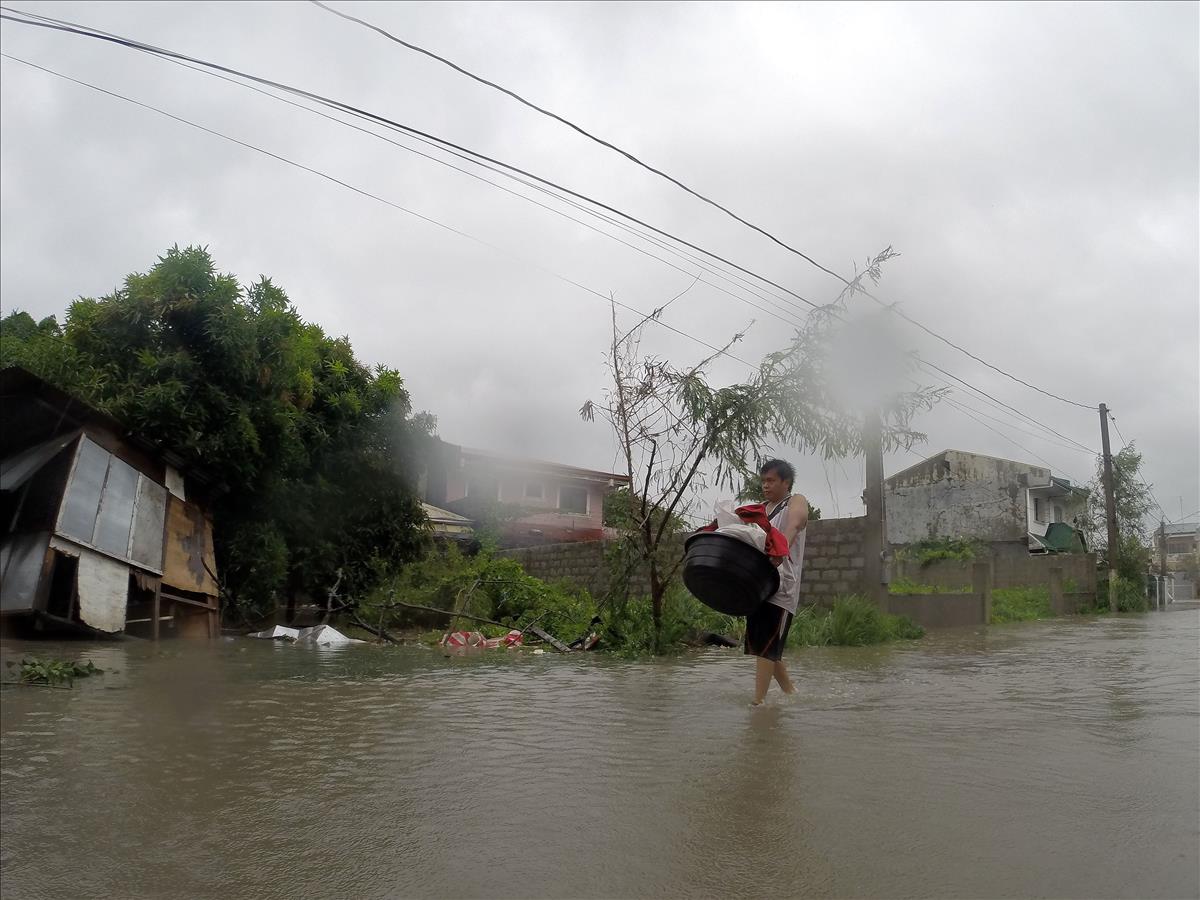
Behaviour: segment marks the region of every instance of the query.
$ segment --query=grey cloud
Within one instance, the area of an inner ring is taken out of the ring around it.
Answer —
[[[1187,4],[889,4],[345,4],[340,4],[563,112],[730,205],[843,272],[888,243],[904,253],[888,265],[879,294],[980,355],[1069,397],[1112,405],[1125,436],[1138,441],[1160,500],[1173,515],[1200,507],[1198,180],[1197,7]],[[266,273],[286,288],[305,316],[351,338],[362,357],[401,369],[419,406],[434,411],[448,440],[601,467],[613,464],[612,442],[601,426],[578,422],[577,405],[603,389],[608,310],[601,300],[536,269],[240,148],[5,60],[0,85],[0,301],[41,315],[59,312],[76,295],[104,293],[171,243],[209,243],[219,264],[247,281]],[[307,4],[22,4],[292,82],[406,121],[560,180],[721,251],[817,301],[832,298],[837,283],[673,188],[503,97]],[[3,49],[183,115],[371,190],[639,308],[647,309],[685,288],[690,278],[559,218],[415,156],[224,83],[127,51],[3,23]],[[1098,443],[1096,415],[1033,394],[906,326],[900,335],[929,359],[1091,447]],[[668,313],[669,322],[714,344],[756,319],[739,353],[751,361],[786,341],[786,325],[700,284]],[[948,446],[1028,459],[1029,453],[946,405],[921,420],[932,453]],[[853,514],[861,487],[861,462],[797,459],[803,488],[819,506]],[[1091,458],[995,426],[1072,477],[1091,476]],[[661,329],[648,333],[649,350],[691,360],[704,350]],[[739,378],[743,367],[723,361],[716,376]]]

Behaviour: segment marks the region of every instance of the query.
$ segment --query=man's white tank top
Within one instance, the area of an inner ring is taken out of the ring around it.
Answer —
[[[767,601],[794,614],[797,611],[806,535],[806,528],[798,531],[789,548],[789,554],[779,566],[780,584],[779,591]],[[785,533],[791,513],[789,506],[790,496],[775,507],[768,506],[767,513],[772,525]]]

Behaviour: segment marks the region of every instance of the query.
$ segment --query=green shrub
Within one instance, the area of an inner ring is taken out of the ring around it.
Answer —
[[[1149,610],[1149,601],[1146,593],[1144,577],[1136,580],[1118,576],[1117,583],[1117,611],[1122,612],[1144,612]],[[1107,598],[1107,585],[1105,595]]]
[[[1052,615],[1051,611],[1049,589],[1044,587],[1017,587],[1019,588],[995,589],[992,593],[992,612],[990,621],[992,624],[1048,618]]]
[[[900,577],[889,583],[889,593],[899,595],[932,594],[967,594],[972,592],[971,586],[943,587],[918,583],[906,577]]]
[[[1143,580],[1134,580],[1118,576],[1117,583],[1117,612],[1144,612],[1149,610],[1149,602]],[[1097,583],[1095,606],[1085,611],[1089,612],[1104,613],[1109,611],[1108,587],[1109,583],[1107,578],[1100,578]]]
[[[533,623],[567,643],[584,635],[598,608],[588,592],[567,584],[550,584],[527,574],[517,560],[495,557],[485,551],[470,557],[452,545],[434,549],[404,569],[359,604],[359,614],[371,625],[383,618],[383,624],[449,630],[478,630],[490,636],[503,633],[508,628],[522,628]],[[394,600],[446,611],[457,611],[502,622],[503,626],[482,625],[465,618],[454,618],[395,605]]]
[[[949,560],[968,561],[974,559],[981,554],[983,548],[977,542],[955,538],[938,538],[919,541],[900,549],[896,554],[897,559],[918,561],[923,567],[939,560]]]
[[[103,670],[99,668],[90,660],[85,663],[37,658],[23,659],[20,668],[20,681],[26,683],[56,685],[62,684],[71,685],[75,679],[101,674]]]
[[[924,635],[924,630],[906,617],[883,613],[877,605],[859,596],[837,597],[830,611],[819,611],[811,606],[799,611],[794,619],[788,640],[789,646],[861,646],[897,640],[915,639]]]
[[[664,599],[662,637],[663,652],[678,652],[684,649],[688,640],[706,632],[740,637],[744,630],[744,619],[721,614],[703,605],[681,586],[677,585],[669,589]],[[601,648],[625,656],[644,656],[654,653],[654,633],[650,600],[645,596],[624,601],[612,600],[601,613],[604,624]]]

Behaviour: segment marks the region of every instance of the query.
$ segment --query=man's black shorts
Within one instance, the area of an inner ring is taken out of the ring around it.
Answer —
[[[775,661],[781,659],[793,617],[791,613],[781,607],[768,602],[763,604],[754,612],[747,616],[744,649],[744,653]]]

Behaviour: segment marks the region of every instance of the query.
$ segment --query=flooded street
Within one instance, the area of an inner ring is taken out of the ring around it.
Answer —
[[[8,686],[2,694],[2,877],[5,898],[578,897],[1196,897],[1198,890],[1200,763],[1199,610],[1141,616],[1044,622],[951,634],[893,647],[793,651],[798,699],[750,710],[751,665],[736,652],[714,650],[655,663],[523,654],[447,659],[430,650],[365,646],[325,651],[246,640],[67,646],[108,671],[66,690]],[[46,649],[6,642],[5,660]]]

